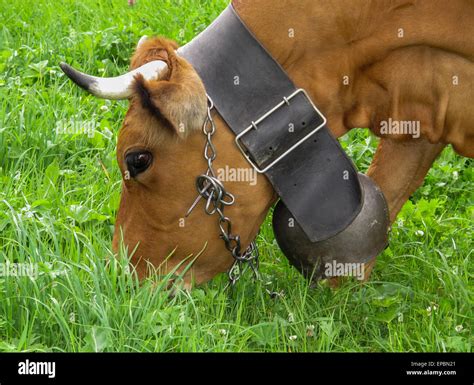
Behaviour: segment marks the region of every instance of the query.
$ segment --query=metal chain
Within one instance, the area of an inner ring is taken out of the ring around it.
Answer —
[[[207,116],[203,125],[203,132],[206,137],[206,143],[204,149],[204,157],[207,162],[207,168],[206,173],[201,175],[196,178],[196,187],[199,194],[186,214],[187,217],[196,206],[202,197],[206,200],[205,209],[206,214],[211,215],[218,214],[218,222],[220,233],[220,237],[224,242],[227,249],[231,252],[234,262],[228,273],[229,282],[226,287],[235,285],[245,271],[250,267],[254,275],[258,280],[258,251],[254,240],[242,253],[240,236],[232,233],[232,224],[231,219],[224,214],[225,207],[233,205],[235,201],[235,197],[230,193],[226,191],[222,182],[217,178],[213,168],[213,162],[216,158],[217,152],[211,138],[215,134],[216,128],[212,115],[212,110],[214,106],[212,99],[208,96]]]

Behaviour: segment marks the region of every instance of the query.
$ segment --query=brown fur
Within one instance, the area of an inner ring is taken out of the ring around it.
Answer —
[[[262,43],[282,65],[296,84],[304,87],[327,117],[333,133],[339,137],[354,127],[368,127],[377,135],[382,136],[373,163],[368,172],[381,187],[387,199],[392,221],[408,198],[420,185],[436,157],[447,144],[452,144],[455,151],[464,156],[474,157],[474,111],[469,105],[474,98],[474,24],[474,2],[465,0],[412,0],[334,0],[330,1],[290,0],[279,2],[267,0],[242,0],[234,2],[239,14]],[[151,169],[132,180],[124,180],[122,198],[117,220],[113,247],[117,248],[122,227],[125,241],[131,251],[139,243],[133,259],[141,275],[145,274],[147,260],[157,267],[173,249],[174,255],[167,260],[166,271],[188,256],[203,250],[186,279],[188,286],[193,279],[198,283],[206,281],[229,267],[233,260],[218,236],[217,218],[203,214],[202,201],[180,228],[179,221],[196,196],[194,179],[207,168],[202,153],[205,138],[197,129],[205,95],[194,71],[185,61],[174,55],[172,44],[163,39],[145,41],[132,58],[132,68],[151,60],[166,60],[171,68],[161,79],[143,85],[150,96],[145,95],[172,124],[193,116],[187,124],[186,139],[179,141],[175,132],[165,134],[157,141],[156,134],[168,131],[150,110],[133,98],[119,137],[117,153],[119,164],[124,172],[124,154],[132,148],[148,148],[155,156]],[[264,176],[259,176],[256,187],[240,182],[227,182],[225,187],[236,196],[236,205],[228,208],[226,213],[233,220],[233,232],[241,234],[244,246],[255,236],[269,208],[275,200],[275,194]],[[216,115],[217,129],[215,140],[217,151],[216,167],[249,167],[235,146],[232,135],[220,118]],[[422,136],[416,140],[406,135],[380,135],[380,122],[391,118],[397,120],[420,120]],[[189,107],[188,102],[199,99],[199,106]],[[453,84],[453,76],[459,76],[459,85]],[[342,82],[345,76],[350,80],[348,86]],[[399,28],[403,28],[404,36],[398,37]],[[289,29],[293,29],[294,37],[289,37]]]
[[[198,75],[186,61],[176,55],[177,44],[164,38],[155,38],[146,41],[138,48],[132,59],[131,67],[135,68],[154,60],[162,60],[166,62],[168,67],[156,80],[147,81],[141,76],[137,76],[134,89],[136,97],[141,101],[141,105],[165,127],[171,129],[181,137],[185,136],[190,132],[200,129],[207,112],[207,100],[204,86]]]

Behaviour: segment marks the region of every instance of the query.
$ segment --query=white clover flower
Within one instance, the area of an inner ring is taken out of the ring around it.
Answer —
[[[289,335],[289,340],[294,341],[298,338],[297,337],[296,335],[291,335],[290,337]]]
[[[219,333],[224,336],[226,336],[228,334],[228,330],[224,329],[219,329]]]
[[[34,215],[33,211],[31,211],[31,206],[28,204],[27,204],[21,209],[21,213],[27,218],[31,218],[35,216]]]
[[[312,337],[314,336],[314,332],[315,326],[313,325],[307,325],[307,329],[306,327],[307,332],[308,333],[306,333],[308,337]]]
[[[421,237],[422,236],[424,235],[424,231],[420,230],[419,230],[415,231],[415,233],[416,235]]]
[[[464,325],[459,325],[455,326],[456,333],[457,331],[458,333],[462,331],[464,329],[463,326]]]
[[[294,315],[293,313],[289,313],[288,316],[288,321],[291,323],[295,322],[294,321]]]
[[[109,111],[109,110],[108,106],[104,105],[103,104],[100,108],[100,111],[105,112]]]
[[[111,139],[113,137],[113,133],[110,129],[106,127],[105,129],[104,127],[103,133],[104,137],[108,138],[106,139]]]

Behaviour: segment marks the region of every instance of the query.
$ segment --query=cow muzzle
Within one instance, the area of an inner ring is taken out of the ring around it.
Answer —
[[[299,224],[293,219],[292,215],[281,200],[276,205],[273,215],[273,227],[275,237],[280,248],[290,262],[294,266],[306,277],[314,281],[338,275],[338,274],[328,274],[327,271],[334,271],[333,266],[342,266],[341,271],[349,271],[343,267],[358,264],[362,266],[374,258],[388,245],[388,235],[390,224],[388,208],[383,193],[371,178],[362,174],[358,174],[363,194],[363,204],[359,213],[347,227],[337,234],[325,240],[314,242],[310,241]]]

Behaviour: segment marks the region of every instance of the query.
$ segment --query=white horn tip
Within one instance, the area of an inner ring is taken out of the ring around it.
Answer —
[[[142,36],[139,40],[137,44],[137,50],[148,38],[147,34],[146,36],[145,34],[144,36]]]

